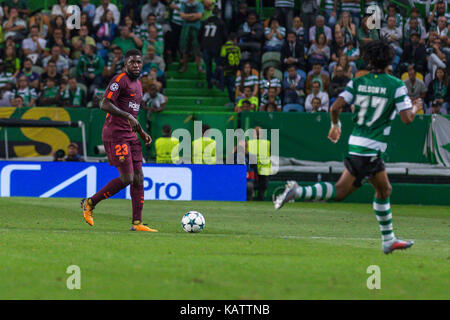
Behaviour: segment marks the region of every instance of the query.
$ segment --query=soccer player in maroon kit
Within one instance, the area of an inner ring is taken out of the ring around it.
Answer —
[[[144,194],[142,164],[142,154],[141,145],[137,136],[137,132],[147,145],[151,143],[152,139],[142,128],[136,118],[139,112],[142,96],[142,87],[138,78],[143,68],[143,61],[141,52],[135,49],[131,49],[125,55],[125,72],[116,75],[110,82],[100,106],[107,114],[102,134],[102,138],[110,165],[116,166],[121,176],[112,180],[92,197],[82,200],[81,205],[85,221],[90,225],[94,226],[93,210],[99,202],[112,196],[129,185],[132,202],[132,231],[144,231],[157,232],[157,230],[151,229],[142,223],[142,212],[144,201]]]

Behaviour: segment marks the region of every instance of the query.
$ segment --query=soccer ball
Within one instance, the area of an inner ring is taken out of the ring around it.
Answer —
[[[185,214],[182,218],[181,223],[183,230],[190,233],[197,233],[201,231],[205,226],[205,219],[202,214],[196,211],[189,211],[189,212]]]

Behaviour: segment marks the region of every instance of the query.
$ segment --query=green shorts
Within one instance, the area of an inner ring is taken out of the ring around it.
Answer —
[[[193,53],[199,55],[200,51],[198,40],[198,33],[199,31],[195,26],[185,25],[182,28],[180,36],[180,50],[184,53]]]

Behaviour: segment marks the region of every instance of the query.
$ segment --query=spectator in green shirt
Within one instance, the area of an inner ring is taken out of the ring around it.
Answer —
[[[89,88],[89,92],[93,92],[96,87],[102,85],[102,75],[104,68],[104,60],[100,56],[96,54],[96,47],[92,45],[88,45],[84,47],[84,54],[78,61],[76,69],[77,73],[77,77],[78,81],[85,84]]]
[[[130,33],[129,27],[125,26],[122,26],[120,30],[120,37],[115,38],[112,43],[112,47],[113,47],[117,46],[121,48],[124,53],[131,49],[141,49],[143,45],[143,44],[142,40],[137,37],[134,33]]]
[[[46,106],[59,105],[61,100],[61,93],[60,89],[56,84],[55,80],[51,78],[47,78],[45,87],[41,93],[40,97],[39,97],[37,105],[40,106]]]
[[[203,5],[204,9],[203,17],[202,15],[201,21],[202,21],[206,20],[214,14],[212,12],[217,0],[198,0],[199,3],[200,1]]]
[[[85,105],[86,92],[78,85],[76,78],[73,77],[68,80],[68,83],[65,89],[62,94],[63,106],[66,107],[81,107]]]
[[[367,23],[368,20],[370,16],[366,15],[363,19],[361,25],[362,26],[358,29],[357,36],[358,41],[361,46],[366,44],[374,40],[379,40],[380,38],[379,31],[376,29],[369,29]]]
[[[201,25],[200,19],[202,18],[204,10],[202,3],[198,2],[195,0],[188,0],[181,4],[180,17],[184,20],[180,36],[180,48],[182,52],[182,57],[180,60],[180,67],[178,71],[182,73],[187,71],[187,65],[190,55],[194,54],[198,70],[201,74],[205,72],[201,66],[201,61],[200,46],[198,42],[198,35]]]
[[[3,63],[4,63],[5,68],[4,68],[7,73],[11,73],[13,78],[15,78],[19,72],[21,63],[19,58],[16,57],[16,53],[13,47],[9,46],[8,46],[5,51],[5,55]]]
[[[162,57],[164,52],[164,41],[158,38],[158,32],[155,26],[150,25],[148,28],[148,40],[145,40],[144,43],[142,51],[145,54],[147,52],[147,48],[148,46],[152,46],[154,47],[156,51],[155,50],[156,55]]]

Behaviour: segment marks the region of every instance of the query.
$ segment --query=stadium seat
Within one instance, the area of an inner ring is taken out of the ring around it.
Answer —
[[[281,54],[278,52],[267,52],[262,55],[262,61],[261,59],[262,66],[262,70],[266,69],[267,67],[272,66],[278,69],[280,68],[281,63],[280,58],[281,60]]]
[[[282,112],[305,112],[305,108],[302,106],[298,104],[288,104],[284,106],[282,110],[284,111]]]
[[[401,75],[401,80],[404,81],[408,79],[408,72],[406,72]],[[418,72],[416,72],[416,78],[421,80],[424,81],[424,78],[422,74]]]

